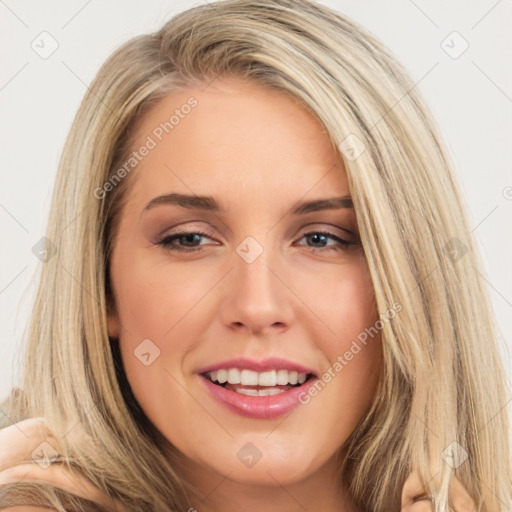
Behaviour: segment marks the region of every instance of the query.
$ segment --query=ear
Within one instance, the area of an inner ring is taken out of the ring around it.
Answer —
[[[108,336],[112,338],[118,338],[119,333],[118,324],[117,320],[115,316],[111,314],[110,313],[107,317]]]

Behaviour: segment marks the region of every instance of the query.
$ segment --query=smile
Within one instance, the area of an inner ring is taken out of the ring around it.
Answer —
[[[221,386],[226,389],[250,396],[266,396],[279,394],[293,388],[297,385],[301,385],[308,379],[308,374],[295,371],[290,371],[286,369],[278,369],[262,372],[258,372],[246,369],[232,368],[228,369],[221,369],[209,372],[206,375],[213,383]]]
[[[258,362],[251,360],[238,360],[238,364],[234,361],[214,366],[200,372],[201,379],[211,396],[219,403],[238,415],[258,419],[273,419],[288,413],[300,405],[299,397],[317,380],[315,373],[301,366],[282,360],[270,359],[263,362]]]

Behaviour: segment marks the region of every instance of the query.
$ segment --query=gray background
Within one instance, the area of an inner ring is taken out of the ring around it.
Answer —
[[[2,245],[0,272],[0,400],[7,394],[12,384],[18,382],[17,356],[23,331],[26,326],[35,288],[33,280],[39,264],[31,249],[43,237],[59,155],[79,103],[99,67],[113,50],[132,36],[156,29],[173,14],[203,2],[199,1],[52,1],[0,0],[0,167],[2,178],[0,193],[0,237]],[[510,268],[512,257],[511,217],[512,207],[511,145],[512,119],[512,0],[451,1],[401,0],[320,1],[346,14],[379,37],[404,64],[429,104],[440,125],[457,168],[465,199],[470,208],[472,229],[481,249],[487,273],[485,277],[502,334],[501,349],[510,377],[512,338],[512,279]],[[53,54],[40,56],[53,45],[59,45]]]

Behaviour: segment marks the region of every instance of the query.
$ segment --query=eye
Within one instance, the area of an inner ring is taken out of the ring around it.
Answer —
[[[193,252],[201,250],[201,245],[206,245],[200,243],[202,238],[209,238],[211,241],[211,237],[205,233],[197,231],[192,232],[181,232],[166,236],[157,242],[157,245],[162,245],[166,250],[180,252]],[[307,246],[314,250],[324,251],[340,251],[345,249],[355,243],[343,239],[333,233],[324,231],[312,231],[303,234],[300,240],[307,238],[313,245]],[[333,240],[335,244],[327,245],[329,239]]]
[[[353,245],[353,243],[343,239],[333,233],[324,231],[313,231],[306,233],[305,232],[301,238],[305,238],[315,245],[308,246],[315,250],[325,250],[330,251],[332,250],[337,251],[346,249],[348,246]],[[327,245],[328,238],[329,239],[333,240],[335,243],[331,245]]]
[[[196,231],[194,232],[181,232],[166,236],[156,243],[163,246],[167,250],[181,252],[191,252],[201,250],[199,245],[205,245],[200,243],[202,237],[210,238],[207,234]],[[185,244],[181,246],[174,243],[176,241]]]

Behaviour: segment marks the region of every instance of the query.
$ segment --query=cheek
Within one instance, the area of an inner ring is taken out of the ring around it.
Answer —
[[[134,342],[147,338],[160,340],[163,345],[160,349],[164,349],[167,342],[187,321],[193,308],[207,296],[208,291],[212,286],[212,275],[202,275],[201,269],[195,266],[171,266],[165,260],[156,262],[147,256],[134,254],[132,258],[119,260],[114,274],[116,299],[120,321],[126,338]]]
[[[177,380],[182,382],[182,367],[187,355],[194,347],[195,340],[199,340],[212,320],[209,312],[213,309],[207,305],[212,300],[209,291],[218,279],[210,273],[201,272],[200,266],[171,265],[164,259],[156,262],[131,248],[132,257],[116,259],[112,274],[120,328],[120,349],[125,371],[134,395],[153,421],[162,403],[162,395],[153,390],[165,390],[166,399],[172,398],[173,404],[185,403],[187,398]]]
[[[331,350],[325,350],[328,355],[333,349],[338,352],[355,337],[367,328],[375,324],[378,318],[370,276],[364,259],[358,258],[338,267],[333,267],[330,272],[319,274],[313,279],[308,279],[308,284],[304,283],[304,288],[309,290],[308,296],[311,297],[311,308],[317,315],[319,324],[323,323],[324,339],[328,339]]]
[[[373,288],[365,261],[361,259],[352,262],[338,269],[335,275],[328,276],[310,283],[311,296],[315,298],[313,305],[319,319],[312,324],[316,334],[315,339],[321,351],[328,358],[325,378],[331,383],[327,386],[333,394],[333,400],[341,400],[347,407],[359,404],[364,409],[373,395],[380,374],[382,362],[382,350],[381,331],[378,327],[378,315],[374,299]]]
[[[152,423],[165,431],[170,412],[190,410],[190,399],[183,387],[182,364],[195,341],[205,329],[197,320],[194,307],[205,293],[207,282],[202,290],[199,284],[200,280],[181,272],[172,272],[167,268],[150,267],[134,264],[118,281],[119,317],[123,327],[119,342],[121,355],[126,375],[134,396]]]

